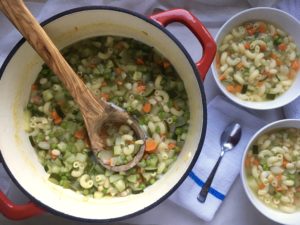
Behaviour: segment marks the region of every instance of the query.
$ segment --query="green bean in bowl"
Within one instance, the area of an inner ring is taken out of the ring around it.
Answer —
[[[50,181],[65,188],[73,190],[87,196],[98,198],[109,196],[125,196],[141,192],[148,186],[156,182],[171,166],[182,149],[189,126],[189,109],[187,103],[187,96],[183,83],[174,68],[166,58],[155,49],[131,38],[112,36],[100,36],[83,40],[62,49],[63,55],[91,91],[100,99],[111,102],[127,111],[136,118],[148,137],[145,142],[138,140],[129,126],[125,125],[115,126],[107,124],[104,133],[99,134],[105,136],[105,150],[99,152],[99,156],[111,165],[121,165],[131,160],[141,145],[145,144],[145,153],[142,160],[133,168],[125,172],[113,172],[106,169],[99,164],[92,153],[84,122],[78,107],[62,84],[47,66],[43,66],[36,80],[32,85],[30,99],[25,110],[27,124],[26,128],[31,143],[34,148],[41,163],[48,174]]]

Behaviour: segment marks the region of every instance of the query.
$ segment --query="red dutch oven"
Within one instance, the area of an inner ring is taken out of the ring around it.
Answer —
[[[38,215],[45,211],[68,218],[87,221],[113,221],[127,218],[150,209],[157,205],[173,193],[184,180],[195,163],[200,153],[204,140],[206,128],[206,101],[202,82],[213,60],[216,50],[216,44],[207,30],[199,20],[188,11],[181,9],[175,9],[159,13],[147,18],[134,12],[118,8],[108,7],[82,7],[63,12],[54,16],[41,24],[58,48],[62,48],[81,39],[102,35],[115,35],[134,38],[150,46],[154,47],[170,61],[183,81],[188,95],[188,103],[190,111],[190,125],[186,141],[178,158],[169,170],[162,178],[139,194],[122,197],[95,199],[89,199],[79,194],[51,183],[47,180],[48,175],[39,162],[36,154],[22,125],[24,120],[23,111],[29,99],[30,88],[42,66],[43,62],[27,42],[23,39],[13,48],[0,70],[0,100],[1,104],[0,113],[0,122],[1,134],[0,138],[1,160],[9,175],[16,184],[33,202],[23,205],[15,205],[0,191],[0,210],[3,215],[11,219],[19,220]],[[201,44],[203,49],[202,58],[195,64],[181,43],[165,28],[168,24],[178,22],[186,26],[194,34]]]

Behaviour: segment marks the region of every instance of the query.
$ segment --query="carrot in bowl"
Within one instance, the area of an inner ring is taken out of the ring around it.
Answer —
[[[228,85],[226,88],[229,92],[234,93],[235,91],[235,87],[232,85]]]
[[[300,64],[299,60],[294,60],[291,64],[292,69],[297,70],[300,68]]]
[[[221,74],[219,77],[219,80],[222,81],[226,79],[226,78],[225,74]]]
[[[250,43],[249,42],[245,42],[244,46],[246,49],[250,49]]]
[[[143,105],[143,110],[145,113],[149,113],[151,110],[151,104],[148,102]]]
[[[62,118],[60,117],[56,111],[52,111],[51,114],[51,116],[53,120],[54,124],[58,125],[59,124],[62,122]]]
[[[147,139],[145,143],[145,151],[149,153],[155,152],[155,151],[157,148],[158,144],[155,140],[151,139]]]
[[[174,143],[169,143],[168,145],[168,149],[174,149],[176,146],[176,144]]]
[[[287,47],[288,46],[284,43],[282,43],[278,45],[278,49],[281,51],[285,51]]]

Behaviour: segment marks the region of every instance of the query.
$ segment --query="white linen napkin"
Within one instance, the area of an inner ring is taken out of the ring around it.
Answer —
[[[266,123],[266,122],[257,117],[254,116],[243,109],[230,103],[223,96],[216,96],[208,105],[208,118],[206,135],[202,151],[198,160],[188,177],[175,193],[170,198],[173,202],[185,208],[204,220],[209,222],[213,218],[217,210],[226,196],[229,190],[240,170],[242,154],[248,142],[253,134]],[[205,203],[200,203],[197,199],[198,194],[218,159],[221,150],[219,141],[222,132],[227,125],[232,122],[237,122],[241,124],[242,130],[242,135],[240,141],[234,149],[225,154],[220,164],[211,186]]]

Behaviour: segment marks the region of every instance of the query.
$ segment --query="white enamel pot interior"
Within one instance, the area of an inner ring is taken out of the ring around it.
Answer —
[[[166,174],[154,184],[150,186],[142,193],[125,197],[105,198],[98,200],[85,197],[70,190],[62,188],[49,182],[47,174],[39,162],[36,154],[23,127],[23,111],[29,99],[30,88],[42,66],[43,62],[37,54],[28,43],[22,40],[16,45],[6,60],[0,71],[2,75],[0,82],[0,125],[1,129],[0,142],[1,156],[5,167],[12,178],[21,190],[25,193],[36,203],[47,211],[59,215],[74,219],[93,221],[113,221],[135,215],[155,206],[165,199],[181,184],[188,174],[200,153],[206,131],[206,107],[204,91],[196,66],[182,46],[167,30],[155,22],[137,14],[116,8],[100,7],[90,7],[86,8],[80,8],[61,13],[44,22],[44,28],[58,48],[62,48],[73,43],[85,38],[102,35],[115,35],[134,38],[158,49],[174,66],[184,83],[188,95],[190,112],[190,126],[184,147],[177,160]]]
[[[218,46],[220,45],[224,37],[235,27],[244,23],[248,21],[259,20],[265,21],[274,25],[282,29],[292,36],[298,48],[300,48],[300,29],[298,29],[300,26],[300,22],[295,18],[283,11],[277,9],[265,7],[258,7],[245,10],[237,14],[228,20],[220,29],[217,34],[215,39]],[[256,102],[246,101],[240,99],[236,96],[228,92],[224,86],[220,81],[218,72],[216,68],[215,60],[214,60],[212,68],[213,75],[216,82],[221,91],[230,99],[236,103],[242,106],[253,109],[260,110],[265,110],[277,108],[281,107],[291,102],[299,96],[300,94],[299,88],[300,84],[300,70],[297,74],[292,86],[284,93],[282,95],[271,101]]]
[[[254,135],[249,142],[243,154],[241,169],[241,173],[240,173],[242,181],[243,186],[248,198],[255,207],[264,215],[270,219],[276,222],[281,224],[292,225],[299,225],[300,217],[300,212],[299,210],[294,213],[285,213],[278,210],[272,208],[263,203],[251,189],[248,184],[246,175],[245,162],[247,154],[250,148],[257,139],[264,134],[272,130],[283,128],[295,128],[300,129],[300,119],[285,119],[283,120],[276,121],[265,126],[258,131]]]

